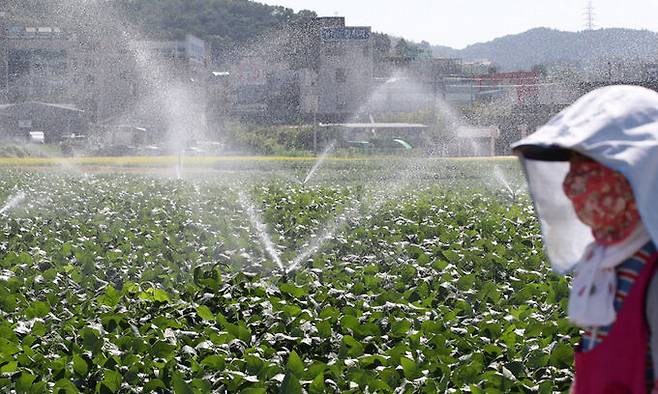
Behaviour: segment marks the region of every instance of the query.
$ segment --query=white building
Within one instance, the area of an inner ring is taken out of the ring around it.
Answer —
[[[308,32],[320,40],[317,50],[317,69],[305,69],[299,73],[300,83],[300,111],[307,116],[312,115],[321,119],[345,119],[358,112],[369,96],[373,78],[373,64],[372,49],[370,37],[371,31],[370,27],[363,27],[345,26],[345,19],[341,17],[330,17],[326,18],[317,18],[308,28]]]

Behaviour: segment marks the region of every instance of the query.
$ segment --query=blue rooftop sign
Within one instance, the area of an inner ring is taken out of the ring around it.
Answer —
[[[370,38],[370,27],[336,27],[334,28],[322,28],[321,33],[322,40],[326,41],[337,40],[366,40]]]

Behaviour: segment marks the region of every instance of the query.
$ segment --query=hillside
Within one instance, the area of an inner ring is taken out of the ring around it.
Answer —
[[[203,38],[211,43],[214,49],[226,49],[246,42],[274,29],[279,28],[288,24],[314,18],[316,14],[310,11],[303,11],[296,13],[290,9],[279,6],[271,6],[247,0],[162,0],[158,1],[146,0],[116,0],[125,10],[125,14],[129,16],[134,24],[141,27],[145,33],[151,37],[161,35],[180,37],[187,33],[191,33]]]
[[[544,28],[536,28],[520,34],[510,35],[495,39],[489,42],[471,45],[461,50],[438,46],[433,47],[435,56],[459,57],[468,60],[488,59],[492,60],[505,70],[526,69],[538,64],[566,63],[584,65],[599,58],[654,59],[658,56],[658,34],[650,31],[614,28],[577,32],[567,32]]]
[[[312,19],[317,15],[311,11],[295,12],[291,9],[279,6],[271,6],[248,0],[69,0],[8,0],[1,8],[7,10],[14,20],[25,23],[58,24],[71,15],[62,15],[64,10],[83,13],[78,9],[101,9],[129,22],[148,37],[155,38],[180,38],[189,33],[197,35],[210,43],[216,52],[242,44],[263,34],[291,23]]]

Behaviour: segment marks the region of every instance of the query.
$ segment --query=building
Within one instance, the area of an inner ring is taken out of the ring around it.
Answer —
[[[129,46],[133,51],[137,52],[137,56],[144,56],[144,60],[148,63],[158,63],[163,66],[169,71],[174,70],[178,76],[185,77],[193,77],[197,74],[202,73],[206,73],[210,62],[210,51],[204,40],[190,34],[187,34],[183,40],[143,40],[130,42]]]
[[[463,126],[456,129],[457,151],[457,156],[496,156],[496,141],[500,136],[500,132],[497,127],[467,127]]]
[[[188,34],[182,40],[149,40],[131,41],[124,44],[128,52],[122,56],[129,61],[129,69],[124,71],[126,79],[135,86],[133,91],[112,92],[108,99],[124,96],[128,92],[134,96],[129,98],[130,107],[114,116],[102,118],[105,126],[126,125],[148,129],[149,135],[155,136],[159,143],[163,143],[162,137],[166,137],[170,144],[188,142],[202,137],[207,131],[206,113],[208,104],[207,85],[210,74],[210,51],[205,42],[197,37]]]
[[[208,89],[212,95],[209,99],[209,106],[214,107],[223,112],[228,112],[234,117],[242,119],[276,121],[284,122],[299,115],[299,88],[298,73],[292,69],[288,63],[272,61],[262,54],[251,53],[238,57],[232,64],[224,66],[226,71],[218,71],[211,73],[211,77],[208,83]],[[228,104],[229,110],[224,111]],[[226,98],[231,98],[227,104]]]
[[[398,58],[391,58],[387,64],[388,71],[385,77],[375,78],[376,84],[373,89],[368,105],[370,113],[375,114],[380,113],[413,112],[433,109],[436,105],[437,98],[444,99],[446,81],[451,77],[460,75],[460,59],[426,58],[402,61]]]
[[[371,91],[373,80],[373,63],[370,27],[345,26],[345,17],[320,17],[304,23],[292,25],[274,35],[270,44],[248,48],[229,56],[216,73],[225,73],[223,78],[211,78],[216,86],[209,89],[219,96],[210,98],[210,106],[218,109],[221,105],[217,101],[223,101],[227,96],[232,97],[230,114],[235,117],[284,123],[297,121],[301,119],[321,121],[340,121],[348,119],[361,110]],[[230,93],[222,95],[219,91],[229,85]]]
[[[317,18],[306,26],[307,35],[313,38],[317,46],[316,58],[309,62],[310,66],[298,72],[300,91],[300,113],[306,118],[325,120],[344,120],[361,111],[370,93],[373,79],[373,59],[370,27],[345,26],[345,17],[326,17]]]
[[[175,83],[195,91],[204,99],[206,94],[203,86],[208,73],[209,51],[204,41],[190,35],[183,40],[161,41],[142,40],[138,41],[121,40],[110,32],[105,34],[87,35],[77,48],[79,61],[74,64],[74,82],[71,86],[79,106],[86,111],[93,122],[105,125],[115,123],[123,123],[136,119],[144,119],[143,115],[134,112],[149,112],[157,114],[153,109],[142,109],[146,107],[154,107],[148,103],[156,96],[163,94],[166,87]]]
[[[3,103],[31,100],[36,100],[48,102],[71,102],[69,88],[73,80],[72,68],[76,60],[74,53],[73,40],[58,27],[27,27],[11,25],[5,16],[0,16],[0,99]]]
[[[609,57],[594,59],[585,65],[585,79],[591,81],[601,81],[623,83],[629,83],[647,80],[656,74],[656,70],[655,65],[645,59],[637,58]]]
[[[76,134],[88,128],[87,119],[84,112],[78,108],[69,105],[53,104],[38,102],[20,102],[20,103],[0,105],[0,132],[3,137],[18,140],[27,140],[29,133],[36,131],[42,132],[46,143],[57,142],[62,140],[66,137]]]
[[[22,26],[12,22],[8,15],[0,13],[0,104],[31,102],[47,103],[81,110],[92,125],[103,126],[136,122],[152,125],[154,129],[163,130],[160,119],[167,117],[167,110],[161,101],[172,100],[173,96],[184,97],[189,101],[177,107],[194,110],[198,114],[204,115],[206,110],[205,84],[208,77],[209,49],[203,40],[188,34],[183,40],[161,41],[130,41],[114,26],[99,26],[95,31],[78,31],[75,26],[69,30],[52,27],[36,27]],[[69,116],[73,112],[60,112],[60,116]],[[80,134],[85,134],[89,130],[76,130]],[[193,115],[194,120],[206,117]]]
[[[73,35],[57,27],[42,26],[38,27],[22,26],[13,24],[5,13],[0,13],[0,115],[2,119],[1,136],[12,138],[23,138],[33,131],[43,132],[47,142],[55,142],[71,134],[85,134],[88,130],[87,112],[80,106],[80,97],[75,93],[83,89],[76,85],[80,80],[77,71],[84,62],[82,52],[78,50]]]
[[[206,82],[206,97],[208,98],[206,108],[206,112],[205,116],[207,120],[207,125],[209,134],[208,137],[215,137],[220,138],[224,132],[226,122],[231,118],[234,99],[231,87],[231,74],[227,71],[214,71],[210,73]]]
[[[78,48],[81,54],[80,61],[74,67],[74,82],[71,87],[75,95],[77,104],[87,112],[91,122],[96,123],[103,123],[110,119],[119,117],[133,109],[142,91],[141,85],[135,63],[125,43],[115,43],[107,37],[96,37],[85,42]]]
[[[56,27],[32,27],[15,24],[6,16],[0,19],[0,102],[5,103],[40,102],[77,108],[83,111],[94,121],[97,117],[97,110],[102,109],[112,112],[113,104],[100,97],[119,91],[122,71],[128,68],[117,58],[112,58],[112,46],[103,47],[101,42],[93,40],[80,41],[75,33]],[[125,97],[114,97],[116,103],[126,103]]]
[[[455,105],[471,105],[476,102],[489,101],[506,101],[513,105],[534,105],[539,103],[541,83],[539,74],[534,71],[519,71],[515,72],[492,73],[477,75],[451,76],[447,78],[445,85],[445,100]]]
[[[471,77],[487,74],[495,72],[496,66],[492,61],[488,60],[481,60],[479,61],[467,61],[462,62],[461,72],[464,76]]]
[[[534,71],[517,71],[513,72],[492,73],[476,76],[473,85],[476,95],[479,99],[500,98],[506,98],[518,104],[525,105],[537,104],[539,99],[540,77],[538,73]]]

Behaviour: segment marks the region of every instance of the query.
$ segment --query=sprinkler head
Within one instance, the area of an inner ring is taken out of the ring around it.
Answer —
[[[277,272],[278,275],[280,275],[279,280],[279,282],[283,283],[287,283],[294,280],[295,275],[296,273],[296,269],[292,269],[294,270],[282,270]]]

